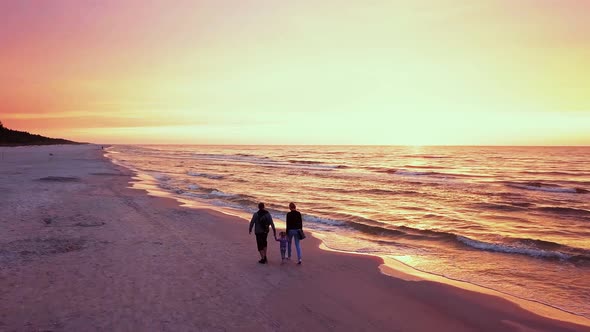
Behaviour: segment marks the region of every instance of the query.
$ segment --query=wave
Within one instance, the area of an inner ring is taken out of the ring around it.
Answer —
[[[490,210],[510,212],[517,211],[522,211],[526,209],[526,207],[530,206],[531,203],[516,203],[512,204],[510,203],[505,204],[499,203],[476,203],[469,205],[471,206],[478,209]]]
[[[561,247],[565,247],[565,246],[558,243],[544,240],[537,239],[521,238],[516,238],[511,241],[528,246],[534,246],[541,249],[551,250],[555,250]]]
[[[173,185],[168,182],[161,182],[158,184],[160,188],[164,189],[176,194],[185,194],[185,190],[184,190]]]
[[[425,194],[420,192],[411,190],[395,190],[374,188],[370,189],[353,189],[331,188],[325,188],[322,190],[337,193],[351,195],[373,195],[384,196],[405,195],[410,196],[421,195]]]
[[[440,186],[443,184],[431,181],[422,182],[416,181],[408,181],[407,183],[412,185],[421,186],[435,187]]]
[[[547,250],[523,247],[515,246],[504,244],[490,243],[471,239],[463,236],[457,236],[457,240],[462,243],[470,247],[481,250],[488,251],[506,253],[517,254],[521,254],[533,257],[540,258],[546,258],[555,259],[566,260],[572,256],[556,251]]]
[[[375,236],[380,236],[401,237],[407,234],[402,231],[397,229],[384,227],[383,225],[379,226],[380,225],[370,225],[365,223],[355,222],[350,222],[346,224],[348,227],[366,234],[369,234]]]
[[[523,171],[519,173],[525,174],[538,175],[547,175],[564,176],[568,176],[581,177],[590,176],[590,173],[584,173],[580,172],[578,173],[574,172],[556,171]]]
[[[586,255],[576,255],[572,256],[567,260],[574,264],[580,266],[590,266],[590,256]]]
[[[540,207],[536,208],[536,209],[541,211],[554,213],[563,214],[586,217],[590,216],[590,211],[588,210],[574,208],[564,207],[546,206],[542,206],[544,207]]]
[[[407,226],[396,226],[390,225],[374,220],[362,217],[342,214],[342,215],[335,214],[335,218],[318,217],[311,215],[304,215],[304,222],[320,223],[340,227],[344,227],[353,230],[359,231],[365,234],[376,236],[390,236],[399,238],[403,237],[414,240],[444,240],[446,241],[454,239],[455,234],[449,233],[442,231],[417,229]]]
[[[446,175],[445,173],[436,172],[432,171],[413,171],[404,169],[386,168],[370,168],[375,172],[382,173],[399,175],[404,176],[413,176],[420,177],[425,176],[442,177]]]
[[[457,236],[457,240],[461,243],[475,249],[486,251],[503,253],[524,255],[535,258],[545,259],[566,261],[577,264],[583,264],[590,263],[590,250],[575,248],[560,244],[548,241],[531,239],[506,239],[507,243],[493,243],[476,240],[463,236]]]
[[[439,177],[443,176],[443,173],[433,172],[408,171],[406,170],[392,170],[387,172],[387,173],[405,176],[434,176]]]
[[[341,165],[330,165],[320,161],[312,160],[299,160],[293,159],[285,161],[279,161],[268,157],[242,153],[236,154],[193,154],[193,156],[199,159],[225,161],[246,162],[261,166],[287,167],[291,165],[312,166],[323,168],[346,168],[349,166]]]
[[[415,239],[418,238],[424,240],[442,240],[446,241],[455,240],[456,234],[448,232],[436,230],[422,229],[415,228],[407,226],[399,226],[399,229],[404,231],[406,235]]]
[[[391,174],[401,176],[407,177],[430,178],[438,180],[460,179],[463,178],[485,178],[490,177],[485,175],[470,174],[458,173],[451,173],[432,171],[420,171],[411,169],[397,168],[371,168],[374,172]]]
[[[257,156],[249,154],[244,154],[240,153],[236,154],[211,154],[193,153],[190,157],[201,160],[205,160],[231,162],[247,162],[256,164],[260,163],[264,163],[273,162],[271,158],[263,156]]]
[[[304,215],[303,218],[305,222],[309,222],[323,224],[333,226],[342,226],[346,225],[346,223],[342,221],[337,220],[328,218],[319,217],[311,215]]]
[[[577,187],[563,187],[559,185],[547,183],[539,182],[505,182],[504,184],[509,187],[526,190],[539,191],[558,193],[565,193],[586,194],[590,192],[585,189]]]
[[[222,179],[225,178],[221,175],[212,174],[195,172],[191,171],[188,171],[187,174],[188,175],[196,177],[203,177],[211,179]]]
[[[516,254],[528,256],[533,258],[566,261],[577,264],[590,264],[590,250],[572,247],[554,242],[536,239],[522,238],[502,238],[500,242],[488,242],[472,239],[466,236],[439,230],[420,229],[407,226],[391,226],[380,223],[373,220],[363,221],[339,221],[335,219],[330,219],[313,217],[308,215],[303,218],[307,222],[317,222],[327,224],[333,226],[344,227],[370,235],[380,237],[373,240],[377,242],[383,241],[383,237],[388,237],[395,238],[397,242],[401,240],[420,241],[436,241],[466,246],[472,249],[508,254]],[[357,220],[358,218],[350,218]]]
[[[384,224],[377,221],[358,217],[348,216],[348,220],[341,220],[345,218],[330,219],[313,217],[307,214],[303,219],[307,222],[318,222],[335,226],[344,227],[362,232],[369,235],[391,237],[401,240],[405,239],[415,241],[437,241],[465,245],[473,249],[511,254],[521,254],[536,258],[567,260],[579,262],[590,262],[590,250],[572,247],[565,245],[545,240],[525,238],[512,238],[502,237],[500,241],[495,243],[472,239],[466,236],[440,230],[423,229],[415,228],[408,226],[393,226]],[[384,239],[375,239],[375,241],[381,241]]]
[[[322,163],[318,161],[304,160],[298,160],[278,161],[267,157],[244,154],[231,155],[219,154],[193,154],[193,157],[204,160],[209,160],[223,162],[229,162],[246,163],[262,167],[273,167],[292,168],[318,170],[328,170],[348,168],[346,165],[333,165]]]
[[[235,197],[239,195],[226,193],[218,190],[211,190],[209,194],[209,195],[217,197]]]
[[[304,160],[288,160],[289,163],[300,164],[309,164],[313,165],[314,164],[322,164],[322,163],[318,161]]]
[[[399,157],[406,158],[413,158],[432,159],[444,159],[453,158],[449,156],[435,155],[402,155]]]
[[[402,167],[406,168],[415,169],[446,169],[447,167],[440,166],[426,165],[405,165]]]
[[[171,177],[168,175],[160,173],[157,173],[152,175],[156,180],[163,181],[167,181],[171,180]]]
[[[408,195],[406,196],[420,195],[421,193],[416,191],[408,190],[398,190],[376,189],[358,189],[360,190],[348,191],[349,192],[364,194],[385,195]]]
[[[216,188],[208,188],[192,184],[187,186],[188,191],[169,186],[160,186],[163,188],[182,195],[189,197],[201,199],[209,201],[211,204],[231,207],[234,208],[248,210],[257,205],[258,201],[253,197],[247,195],[228,193]]]
[[[492,196],[499,197],[507,199],[512,199],[521,198],[525,196],[522,194],[523,193],[511,191],[505,192],[506,191],[503,192],[489,192],[485,194],[488,196]]]
[[[508,202],[507,204],[514,206],[525,208],[528,207],[534,207],[535,205],[534,203],[524,202]]]
[[[349,166],[343,165],[333,165],[322,163],[324,162],[309,160],[288,160],[287,162],[291,164],[300,165],[305,165],[316,166],[322,168],[327,168],[342,169],[349,168]]]

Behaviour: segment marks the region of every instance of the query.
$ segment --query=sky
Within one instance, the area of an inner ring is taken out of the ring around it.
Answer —
[[[166,0],[4,0],[0,2],[0,119],[7,127],[51,136],[96,143],[182,144],[306,144],[485,145],[590,145],[590,0],[393,0],[383,1],[307,0],[291,1],[259,0],[170,1]]]

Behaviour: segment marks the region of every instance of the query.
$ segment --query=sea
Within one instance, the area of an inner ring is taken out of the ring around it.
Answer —
[[[162,145],[114,145],[107,150],[114,161],[135,171],[160,189],[180,199],[241,212],[246,219],[256,210],[257,202],[265,202],[274,219],[284,220],[290,202],[295,202],[304,219],[304,229],[318,234],[326,247],[341,251],[371,254],[394,259],[417,270],[491,289],[523,299],[541,303],[590,319],[590,147],[480,147],[408,146],[242,146]]]

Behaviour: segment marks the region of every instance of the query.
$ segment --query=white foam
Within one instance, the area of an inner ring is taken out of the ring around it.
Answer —
[[[211,179],[220,179],[224,177],[221,175],[209,174],[205,173],[201,173],[190,171],[188,171],[187,174],[188,175],[196,177],[203,177]]]
[[[171,177],[165,174],[158,173],[151,175],[156,179],[162,181],[168,181],[172,178]]]
[[[210,195],[221,197],[233,197],[237,195],[225,193],[221,191],[216,190],[212,190],[210,193]]]
[[[340,226],[345,225],[345,223],[341,221],[326,218],[322,218],[313,216],[306,215],[302,218],[306,221],[312,222],[334,226]]]

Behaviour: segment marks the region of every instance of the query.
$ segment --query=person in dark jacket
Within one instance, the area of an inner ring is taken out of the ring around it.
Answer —
[[[259,211],[253,214],[252,218],[249,225],[249,235],[252,231],[253,226],[256,237],[257,247],[261,258],[259,261],[260,264],[267,264],[267,239],[269,231],[269,226],[271,226],[273,231],[274,236],[276,239],[276,231],[275,226],[270,213],[265,209],[265,205],[262,202],[258,204]]]
[[[286,220],[286,228],[288,237],[288,241],[287,254],[289,260],[291,256],[292,239],[295,238],[295,245],[297,253],[298,260],[297,264],[301,264],[302,260],[300,241],[300,232],[302,229],[302,217],[300,212],[296,210],[296,206],[292,201],[289,205],[290,212],[287,213]]]

